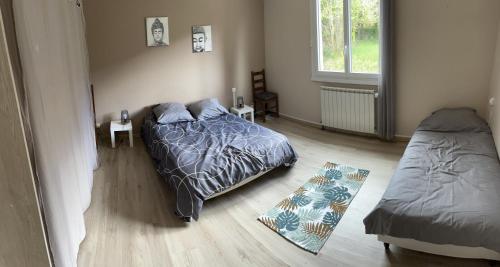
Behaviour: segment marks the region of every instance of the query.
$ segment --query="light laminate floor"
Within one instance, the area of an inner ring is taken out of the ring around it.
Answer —
[[[247,266],[489,266],[485,260],[464,260],[419,253],[391,246],[391,253],[386,253],[376,237],[364,234],[363,218],[377,203],[384,191],[404,149],[404,143],[384,143],[376,140],[339,134],[308,127],[281,118],[266,122],[265,126],[285,134],[299,153],[300,159],[292,169],[274,171],[241,188],[207,202],[198,222],[185,223],[176,218],[173,212],[174,197],[167,184],[156,173],[151,160],[141,140],[136,138],[135,148],[130,148],[124,137],[116,150],[107,143],[100,147],[101,168],[96,171],[91,206],[86,213],[87,236],[81,247],[78,262],[79,266]],[[284,239],[255,219],[306,182],[326,161],[372,170],[370,175],[332,235],[318,255],[314,255],[299,248]]]

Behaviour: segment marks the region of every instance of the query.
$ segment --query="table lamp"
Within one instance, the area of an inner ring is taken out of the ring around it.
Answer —
[[[237,107],[236,92],[237,89],[236,88],[232,88],[233,100],[233,107],[235,108]]]

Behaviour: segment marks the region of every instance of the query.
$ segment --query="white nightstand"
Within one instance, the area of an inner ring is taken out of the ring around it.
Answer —
[[[122,131],[128,131],[129,133],[129,137],[130,147],[133,147],[133,129],[132,122],[130,121],[125,124],[122,124],[121,121],[112,121],[110,127],[110,131],[111,137],[112,147],[115,148],[115,132]]]
[[[251,116],[251,121],[254,122],[254,111],[253,107],[246,105],[245,104],[243,108],[230,107],[230,112],[238,116],[246,119],[246,116],[249,115]]]

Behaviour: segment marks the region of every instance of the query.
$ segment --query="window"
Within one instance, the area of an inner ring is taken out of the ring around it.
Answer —
[[[312,9],[313,13],[313,64],[312,79],[316,81],[345,83],[352,84],[377,84],[380,71],[380,42],[379,35],[380,13],[380,0],[313,0],[314,5]]]

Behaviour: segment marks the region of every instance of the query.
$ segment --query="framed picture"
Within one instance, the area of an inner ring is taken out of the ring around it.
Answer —
[[[193,53],[212,52],[213,49],[212,44],[212,26],[210,25],[207,25],[203,26],[193,26],[192,29],[192,49]]]
[[[168,46],[169,44],[168,17],[147,17],[146,20],[146,25],[147,47],[155,47]]]

